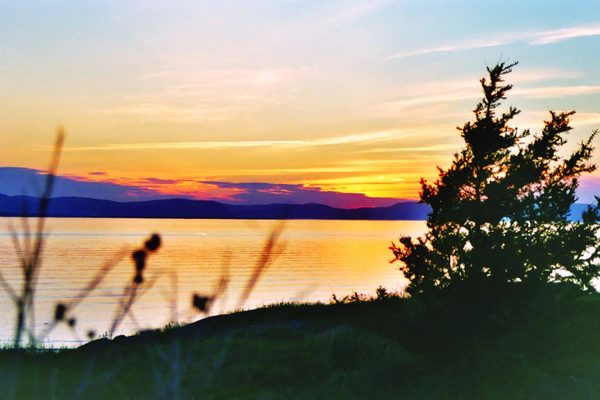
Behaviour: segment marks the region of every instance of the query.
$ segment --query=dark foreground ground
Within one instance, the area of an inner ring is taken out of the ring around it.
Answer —
[[[375,301],[325,305],[283,305],[206,319],[190,325],[159,332],[146,332],[133,337],[97,340],[77,349],[41,352],[5,350],[0,352],[0,398],[72,399],[147,399],[152,398],[233,399],[600,399],[600,295],[584,295],[569,288],[552,287],[533,291],[515,287],[500,290],[482,289],[441,294],[430,300],[392,298]]]

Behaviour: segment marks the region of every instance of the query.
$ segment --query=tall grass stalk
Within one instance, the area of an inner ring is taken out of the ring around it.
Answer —
[[[238,309],[242,307],[246,302],[262,274],[266,271],[267,267],[273,262],[276,255],[279,254],[276,250],[277,250],[278,241],[284,229],[285,224],[285,220],[283,220],[273,228],[264,245],[260,255],[256,263],[252,274],[247,282],[243,291],[239,298],[237,306]]]
[[[46,241],[45,228],[46,218],[54,186],[56,173],[59,164],[61,152],[65,136],[64,131],[61,126],[57,131],[53,154],[44,181],[44,185],[39,200],[33,236],[27,217],[28,213],[25,208],[21,221],[23,226],[24,235],[21,242],[15,231],[11,230],[12,241],[19,258],[19,265],[22,276],[20,291],[16,292],[4,278],[0,279],[2,286],[14,303],[16,311],[16,318],[14,332],[14,347],[20,347],[24,332],[28,333],[30,343],[35,343],[35,321],[34,302],[37,283],[42,265],[42,257]]]
[[[165,274],[157,273],[145,279],[144,274],[148,257],[156,252],[161,245],[161,237],[155,233],[139,248],[133,251],[122,249],[100,266],[97,272],[72,300],[56,303],[53,318],[38,336],[36,335],[34,302],[38,280],[42,266],[43,256],[48,236],[46,229],[46,222],[65,136],[63,128],[59,127],[57,131],[52,158],[46,173],[35,212],[30,215],[27,201],[23,205],[20,234],[11,226],[11,238],[17,257],[22,277],[19,290],[15,290],[0,271],[0,288],[5,291],[15,307],[15,319],[13,347],[18,348],[22,347],[23,336],[27,333],[30,346],[35,346],[47,339],[48,335],[61,323],[65,323],[71,331],[76,339],[80,338],[76,330],[75,308],[93,291],[100,285],[110,271],[130,253],[135,266],[132,278],[125,285],[111,324],[106,336],[110,338],[114,335],[124,319],[129,318],[139,329],[139,325],[132,310],[133,305]],[[261,277],[280,252],[282,246],[279,242],[286,221],[281,221],[271,231],[265,242],[251,274],[246,283],[237,301],[237,308],[241,309],[247,301]],[[223,303],[230,279],[229,268],[232,254],[225,252],[223,259],[223,269],[212,295],[202,295],[195,292],[192,296],[192,308],[196,311],[209,316],[217,300]],[[175,322],[179,318],[176,301],[179,284],[176,273],[170,273],[172,294],[168,300],[171,310],[171,319]],[[96,334],[89,331],[87,336],[91,338]],[[36,218],[32,224],[30,216]]]

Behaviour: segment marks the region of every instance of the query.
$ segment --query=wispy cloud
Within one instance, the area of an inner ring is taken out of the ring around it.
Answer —
[[[512,94],[535,99],[550,98],[557,98],[574,96],[589,95],[600,93],[600,86],[588,85],[580,85],[578,86],[557,86],[515,89],[514,89]]]
[[[520,67],[511,72],[510,82],[514,84],[517,83],[531,83],[550,80],[565,79],[575,79],[583,77],[581,72],[556,68],[520,68]]]
[[[398,130],[390,130],[386,131],[380,131],[360,133],[308,140],[257,140],[225,141],[161,142],[125,143],[108,144],[93,146],[74,146],[65,148],[66,151],[105,151],[128,150],[166,150],[189,149],[228,149],[237,148],[270,147],[274,146],[281,147],[301,147],[322,146],[339,145],[355,143],[383,141],[397,137],[402,132]]]
[[[383,171],[385,167],[372,165],[362,165],[360,166],[342,166],[326,167],[322,166],[308,167],[278,168],[260,169],[248,169],[244,171],[248,176],[278,176],[284,174],[288,176],[296,175],[315,174],[322,174],[357,173],[372,172]],[[239,171],[232,171],[231,176],[240,176]]]
[[[432,112],[431,106],[440,104],[468,100],[475,100],[480,97],[481,89],[476,76],[445,80],[434,81],[403,88],[402,93],[397,99],[385,101],[371,107],[372,115],[387,116],[398,116],[400,111],[410,109],[410,115],[413,120],[419,116],[418,110],[423,109],[426,117],[431,121],[434,115],[448,119],[465,114],[463,113],[450,112],[443,108]],[[511,83],[520,85],[511,90],[513,95],[533,99],[560,98],[574,96],[594,95],[600,93],[600,85],[547,85],[551,81],[568,80],[581,77],[579,72],[549,68],[547,69],[517,69],[511,77]],[[531,84],[542,85],[546,81],[545,86],[531,87],[522,87],[521,84]]]
[[[283,66],[267,68],[241,68],[219,69],[203,69],[197,65],[185,65],[180,67],[171,69],[147,72],[140,76],[141,81],[153,81],[166,83],[166,88],[175,94],[181,90],[205,90],[209,88],[217,88],[221,90],[226,87],[237,87],[241,86],[250,87],[262,87],[275,85],[293,80],[316,71],[314,66]]]
[[[510,44],[511,40],[487,40],[483,41],[472,41],[461,43],[451,44],[419,49],[406,50],[391,55],[386,58],[387,61],[404,58],[437,53],[442,53],[471,50],[493,47]]]
[[[130,143],[122,143],[108,144],[93,146],[74,146],[65,148],[65,151],[106,151],[129,150],[166,150],[189,149],[223,149],[240,148],[257,147],[280,146],[293,146],[304,145],[308,142],[300,141],[276,140],[258,140],[254,141],[207,141],[185,142],[152,142]]]
[[[396,111],[400,109],[432,103],[446,102],[461,101],[459,100],[473,99],[477,93],[476,89],[472,90],[465,89],[449,92],[444,92],[412,98],[405,98],[400,100],[387,102],[383,103],[378,106],[382,111]]]
[[[600,36],[600,25],[590,25],[586,26],[581,26],[548,31],[540,32],[534,35],[534,36],[529,43],[533,45],[541,45],[559,42],[576,38],[594,36]]]
[[[95,180],[88,177],[75,175],[63,175],[56,177],[55,188],[52,195],[56,197],[73,196],[88,197],[93,198],[106,199],[118,201],[145,200],[160,198],[161,194],[148,187],[129,185],[112,181],[105,176],[91,175]],[[0,167],[0,193],[10,195],[31,195],[38,196],[39,194],[25,189],[40,187],[45,178],[43,172],[37,170],[25,168],[5,167]]]
[[[384,131],[379,131],[345,135],[326,138],[318,139],[308,142],[312,145],[322,146],[325,145],[333,145],[368,142],[382,141],[398,137],[403,132],[400,130],[386,130]]]
[[[348,208],[371,206],[388,206],[398,202],[398,198],[375,198],[357,193],[344,193],[319,186],[311,186],[303,184],[285,184],[254,182],[234,182],[212,181],[204,181],[203,183],[224,190],[232,190],[236,192],[229,201],[244,204],[256,204],[281,203],[297,204],[314,203],[324,204],[335,207]],[[377,183],[371,181],[368,183]]]
[[[177,104],[169,104],[169,100],[148,101],[133,101],[128,105],[118,106],[106,109],[99,110],[100,113],[114,116],[121,115],[128,117],[140,117],[146,119],[176,122],[221,121],[230,119],[245,113],[249,113],[249,108],[241,104],[221,104],[217,102],[202,102],[199,104],[183,105]]]
[[[600,126],[600,113],[590,112],[577,112],[574,116],[573,120],[575,125],[595,125]]]
[[[404,58],[437,53],[442,53],[473,50],[507,45],[517,43],[525,43],[529,45],[545,45],[583,37],[600,36],[600,25],[586,25],[561,29],[540,31],[520,34],[511,34],[488,38],[476,41],[472,40],[418,49],[411,49],[394,53],[386,58],[387,61]]]
[[[318,69],[313,66],[277,66],[262,68],[237,68],[207,69],[195,64],[177,66],[171,69],[148,71],[138,77],[142,87],[148,88],[146,91],[123,97],[118,105],[98,110],[97,113],[129,117],[136,117],[156,121],[182,122],[223,121],[235,118],[251,117],[261,107],[269,106],[290,98],[293,93],[293,83],[308,76]]]
[[[371,153],[386,153],[401,154],[409,152],[410,153],[450,153],[456,150],[457,146],[456,144],[450,143],[446,144],[442,143],[443,144],[435,144],[418,146],[396,147],[392,147],[378,148],[365,150],[361,152],[366,154]],[[393,160],[384,160],[384,161],[397,163],[402,160]],[[376,161],[370,161],[372,163]]]
[[[133,179],[102,177],[97,176],[92,181],[88,177],[73,175],[57,176],[56,197],[67,196],[77,196],[119,201],[132,201],[174,198],[191,198],[201,200],[214,200],[239,204],[260,204],[283,203],[295,204],[316,203],[345,208],[372,206],[388,206],[397,202],[397,198],[373,198],[361,193],[352,193],[329,190],[323,187],[301,183],[236,182],[216,180],[192,179],[163,179],[150,177]],[[37,182],[44,177],[40,171],[24,168],[0,167],[0,193],[11,195],[22,195],[21,188],[23,181]],[[377,178],[365,182],[376,184]]]

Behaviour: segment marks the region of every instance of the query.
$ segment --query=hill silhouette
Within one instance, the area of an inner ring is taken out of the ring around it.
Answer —
[[[51,199],[48,213],[49,217],[115,218],[166,218],[199,219],[311,219],[334,220],[425,220],[430,210],[429,206],[415,202],[401,202],[388,207],[366,207],[351,209],[336,208],[320,204],[300,204],[234,205],[212,201],[181,199],[173,199],[127,202],[121,202],[81,197],[59,197]],[[27,196],[9,196],[0,194],[0,216],[21,216],[28,209],[27,215],[36,216],[35,212],[38,208],[39,198]],[[575,204],[571,210],[571,220],[579,220],[587,204]]]
[[[80,197],[58,197],[51,199],[47,216],[52,217],[135,218],[197,218],[220,219],[323,219],[360,220],[424,220],[429,212],[428,206],[414,202],[400,202],[392,206],[367,208],[343,209],[320,204],[301,204],[234,205],[211,201],[180,199],[172,199],[129,202],[121,202]],[[12,196],[0,195],[0,216],[22,216],[25,210],[38,210],[39,198],[27,196]],[[35,216],[35,212],[29,211],[26,215]]]

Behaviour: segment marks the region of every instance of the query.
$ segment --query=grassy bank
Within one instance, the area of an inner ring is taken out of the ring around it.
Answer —
[[[584,294],[567,286],[533,289],[520,287],[496,289],[487,288],[451,293],[441,293],[434,299],[404,299],[400,298],[324,305],[279,305],[256,310],[209,318],[190,325],[113,339],[100,339],[76,349],[56,351],[0,351],[0,382],[4,398],[250,398],[273,399],[355,398],[468,399],[597,398],[600,392],[600,295]]]

